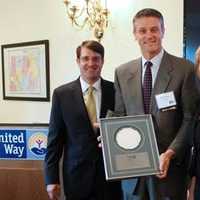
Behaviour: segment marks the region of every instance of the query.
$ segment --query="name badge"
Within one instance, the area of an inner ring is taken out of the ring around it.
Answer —
[[[170,92],[168,92],[160,94],[155,96],[158,108],[160,109],[171,108],[173,107],[175,109],[176,104],[176,100],[174,94],[174,92],[172,91]]]

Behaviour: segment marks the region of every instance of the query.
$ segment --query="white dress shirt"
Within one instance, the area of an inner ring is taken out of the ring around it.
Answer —
[[[156,80],[157,75],[161,62],[164,52],[164,50],[162,49],[159,54],[158,54],[150,60],[146,60],[143,56],[142,59],[142,84],[143,82],[145,72],[146,68],[145,62],[146,63],[148,61],[149,61],[153,64],[151,68],[152,78],[152,86],[153,88]]]
[[[98,81],[95,82],[92,86],[95,88],[93,93],[95,100],[96,107],[97,117],[97,121],[98,121],[100,117],[101,103],[102,92],[101,91],[101,80],[99,77]],[[83,97],[84,99],[84,95],[85,96],[90,85],[86,82],[84,81],[82,77],[80,77],[80,81]]]

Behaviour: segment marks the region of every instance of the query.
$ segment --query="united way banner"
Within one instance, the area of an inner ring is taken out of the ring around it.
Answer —
[[[43,160],[46,152],[47,142],[48,126],[46,125],[37,125],[37,126],[30,124],[32,125],[14,126],[15,125],[8,126],[0,125],[0,159],[23,160]]]

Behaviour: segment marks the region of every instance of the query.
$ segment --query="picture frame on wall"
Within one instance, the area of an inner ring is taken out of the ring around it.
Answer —
[[[41,40],[39,41],[34,41],[19,43],[11,44],[7,44],[1,45],[2,61],[2,71],[3,99],[8,100],[38,101],[50,101],[50,91],[49,68],[49,40]]]

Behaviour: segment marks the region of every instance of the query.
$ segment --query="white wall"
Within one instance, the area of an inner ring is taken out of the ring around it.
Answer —
[[[71,27],[71,25],[65,13],[65,6],[62,0],[20,0],[14,1],[0,0],[0,45],[5,44],[23,42],[38,40],[48,39],[50,44],[50,75],[51,95],[54,88],[62,84],[70,81],[78,77],[79,72],[75,62],[75,48],[84,40],[89,39],[93,39],[92,33],[87,28],[81,31]],[[103,71],[103,76],[108,79],[113,80],[113,73],[115,68],[120,64],[141,55],[136,42],[133,37],[132,32],[132,25],[131,23],[133,15],[139,10],[146,7],[151,7],[160,10],[163,14],[165,19],[166,31],[165,37],[163,43],[166,50],[178,56],[182,56],[183,46],[183,0],[163,1],[165,0],[125,0],[121,1],[111,0],[107,0],[109,8],[111,12],[111,22],[102,42],[106,50],[105,64]],[[51,102],[38,102],[3,100],[2,89],[2,67],[0,63],[0,123],[48,123],[51,105]]]

